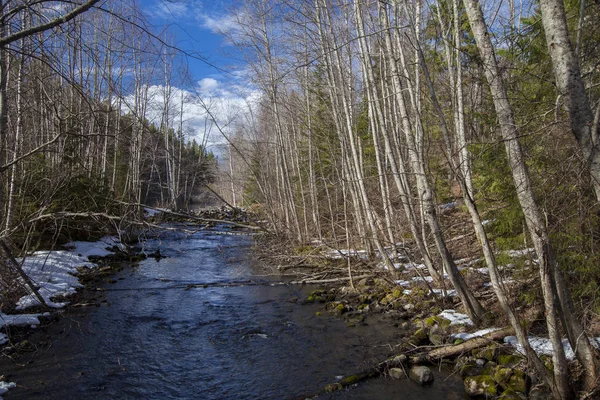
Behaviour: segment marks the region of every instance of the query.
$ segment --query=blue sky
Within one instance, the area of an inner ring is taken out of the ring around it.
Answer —
[[[219,147],[226,142],[214,125],[209,122],[207,127],[207,114],[204,108],[209,105],[211,115],[215,117],[221,127],[231,127],[233,120],[243,118],[248,107],[258,97],[258,93],[251,85],[245,73],[245,64],[241,62],[239,52],[227,40],[222,31],[235,30],[235,21],[230,10],[235,0],[219,0],[215,1],[201,0],[138,0],[140,7],[150,23],[159,29],[166,26],[174,37],[175,46],[188,53],[196,53],[205,58],[206,62],[188,56],[189,72],[192,79],[192,83],[176,89],[180,93],[199,94],[203,100],[203,104],[185,104],[184,116],[189,127],[188,137],[201,142],[204,133],[210,131],[208,143],[213,151],[220,152]],[[159,104],[162,94],[162,86],[156,85],[151,88],[152,95]],[[176,100],[181,97],[177,93],[172,97]]]
[[[187,52],[200,54],[207,59],[207,63],[191,58],[189,59],[190,71],[197,80],[208,77],[219,79],[226,79],[231,77],[218,69],[229,71],[239,65],[235,58],[237,52],[235,48],[227,43],[226,38],[219,32],[233,28],[234,22],[230,12],[233,2],[220,0],[215,1],[195,0],[139,0],[142,10],[152,24],[158,27],[166,26],[174,35],[177,47]]]

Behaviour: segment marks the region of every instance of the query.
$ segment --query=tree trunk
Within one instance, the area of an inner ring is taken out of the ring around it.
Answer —
[[[578,143],[590,173],[597,200],[600,201],[600,148],[598,126],[594,126],[594,117],[591,105],[587,96],[577,57],[570,40],[563,0],[540,0],[540,7],[542,15],[542,23],[544,28],[549,54],[552,62],[556,85],[559,92],[565,100],[565,106],[569,114],[572,131]]]
[[[518,197],[539,261],[540,269],[540,277],[546,310],[546,320],[549,336],[554,349],[553,353],[554,377],[553,393],[555,397],[563,399],[572,398],[573,394],[569,384],[567,362],[562,344],[558,321],[558,314],[561,310],[556,298],[557,294],[554,279],[555,275],[560,273],[541,214],[534,196],[526,164],[518,138],[518,133],[513,111],[508,99],[506,88],[500,72],[482,11],[477,0],[463,0],[479,51],[484,63],[486,77],[491,90],[495,108],[500,124],[500,129],[504,142]]]

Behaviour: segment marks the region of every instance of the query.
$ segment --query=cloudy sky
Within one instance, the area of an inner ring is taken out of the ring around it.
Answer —
[[[233,0],[140,0],[141,8],[151,23],[157,27],[168,27],[174,38],[177,47],[189,54],[200,54],[203,60],[188,56],[189,70],[193,83],[172,90],[171,96],[174,109],[179,109],[179,102],[182,97],[188,99],[200,94],[201,101],[185,101],[183,116],[188,128],[200,143],[205,132],[210,132],[208,143],[215,149],[225,141],[213,124],[205,125],[210,117],[204,109],[208,106],[221,127],[227,128],[233,118],[240,115],[258,97],[258,93],[251,87],[241,58],[235,47],[229,44],[225,34],[235,29],[235,21],[230,11],[233,4]],[[158,109],[164,97],[164,87],[154,85],[150,90],[150,95]]]

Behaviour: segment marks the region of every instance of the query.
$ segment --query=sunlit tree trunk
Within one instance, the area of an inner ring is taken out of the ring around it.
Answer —
[[[554,278],[560,273],[544,221],[534,196],[529,174],[518,137],[518,132],[513,110],[508,100],[507,91],[500,73],[495,54],[481,8],[477,0],[463,0],[473,32],[483,62],[485,66],[485,74],[490,87],[496,112],[500,123],[500,127],[515,185],[519,202],[523,211],[528,229],[539,260],[539,269],[546,310],[546,322],[550,339],[554,349],[552,357],[553,361],[554,382],[552,386],[553,394],[558,398],[573,398],[572,389],[569,384],[567,362],[563,348],[559,327],[559,319],[560,305],[558,301]]]

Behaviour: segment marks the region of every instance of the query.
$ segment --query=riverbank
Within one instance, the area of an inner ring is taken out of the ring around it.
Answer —
[[[302,302],[322,304],[322,313],[336,314],[351,327],[366,323],[375,315],[395,321],[399,329],[406,331],[406,338],[396,343],[391,343],[396,356],[382,361],[347,378],[347,384],[381,375],[404,379],[408,377],[424,384],[431,384],[423,367],[444,364],[449,365],[463,380],[466,394],[474,398],[480,397],[506,399],[546,399],[551,397],[550,392],[530,368],[514,335],[496,302],[489,280],[489,272],[478,255],[469,255],[455,261],[470,286],[489,312],[488,320],[476,328],[466,314],[461,313],[460,301],[446,278],[443,286],[436,285],[423,265],[416,263],[409,249],[404,246],[389,250],[398,276],[394,277],[380,264],[371,261],[361,249],[333,249],[322,243],[314,242],[309,246],[294,248],[277,247],[275,258],[264,255],[265,262],[279,264],[278,270],[301,276],[304,281],[320,285]],[[512,296],[518,296],[522,300],[532,290],[528,286],[531,279],[535,279],[535,254],[531,248],[500,252],[497,257],[506,263],[502,268],[504,283]],[[552,347],[543,330],[543,309],[537,304],[530,304],[529,309],[523,309],[530,327],[530,344],[550,370]],[[571,364],[573,381],[577,382],[579,374],[573,351],[565,342],[565,351]],[[274,254],[273,249],[264,243],[276,243],[275,239],[267,239],[259,247],[266,253]],[[341,389],[347,385],[336,382],[323,388],[323,392]]]
[[[46,334],[47,328],[61,319],[62,315],[71,308],[78,308],[99,306],[103,303],[102,290],[97,287],[104,283],[114,283],[113,276],[127,265],[144,259],[149,255],[141,248],[121,243],[117,236],[107,236],[93,242],[77,241],[65,243],[60,250],[37,251],[16,259],[23,271],[34,284],[37,294],[21,282],[21,289],[11,290],[13,300],[3,297],[3,310],[0,314],[0,355],[17,360],[21,355],[38,351],[51,343],[52,338]],[[14,382],[3,382],[3,374],[0,378],[0,396],[16,386]],[[38,293],[46,304],[40,301]],[[13,296],[19,296],[17,301]]]

